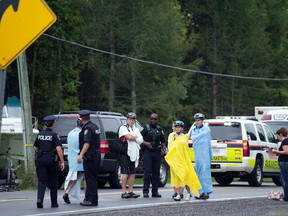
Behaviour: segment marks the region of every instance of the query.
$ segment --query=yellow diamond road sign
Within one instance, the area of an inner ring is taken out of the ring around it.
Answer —
[[[44,32],[56,21],[56,16],[48,6],[43,0],[0,0],[0,69],[4,69],[11,63],[29,46]]]

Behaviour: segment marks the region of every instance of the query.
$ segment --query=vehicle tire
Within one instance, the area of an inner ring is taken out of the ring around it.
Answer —
[[[215,181],[219,184],[225,186],[226,186],[230,185],[233,180],[234,180],[234,177],[228,176],[222,175],[224,176],[215,176]]]
[[[248,181],[249,185],[252,186],[258,187],[262,185],[263,179],[263,175],[262,164],[259,158],[258,160],[257,158],[255,166],[251,174],[249,174]]]
[[[165,160],[162,157],[160,164],[160,172],[159,187],[164,187],[166,185],[169,174],[169,167]]]
[[[110,173],[108,181],[111,188],[117,189],[121,188],[121,168],[119,162],[117,161],[115,165],[115,167],[112,173]]]
[[[272,177],[272,180],[276,186],[282,186],[282,184],[279,176],[277,177]]]
[[[97,182],[97,185],[99,189],[100,189],[104,188],[107,182],[107,179],[99,178]]]

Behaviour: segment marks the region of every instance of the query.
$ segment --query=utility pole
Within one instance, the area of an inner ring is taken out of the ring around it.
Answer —
[[[29,83],[28,76],[28,72],[26,59],[26,55],[25,50],[17,59],[18,74],[19,80],[19,90],[20,94],[21,106],[23,111],[22,116],[23,136],[23,140],[25,156],[25,169],[31,171],[35,171],[34,160],[33,136],[32,119],[31,103],[30,96]]]
[[[2,115],[4,103],[5,92],[6,80],[6,70],[0,70],[0,148],[1,146],[1,135],[2,119]]]

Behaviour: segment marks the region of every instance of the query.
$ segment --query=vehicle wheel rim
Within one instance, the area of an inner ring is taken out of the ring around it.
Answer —
[[[259,166],[257,166],[257,180],[260,184],[262,177],[261,167]]]
[[[119,165],[118,170],[118,180],[120,184],[122,183],[121,172],[121,167]]]
[[[162,165],[164,164],[160,165],[160,178],[161,182],[165,181],[166,177],[166,170],[163,166],[165,165]]]

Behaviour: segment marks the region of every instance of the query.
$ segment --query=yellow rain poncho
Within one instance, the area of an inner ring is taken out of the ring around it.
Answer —
[[[196,196],[199,196],[199,190],[202,187],[197,176],[193,166],[190,159],[189,152],[188,144],[189,134],[181,135],[183,136],[177,136],[174,140],[174,135],[173,133],[173,138],[169,137],[169,150],[166,156],[165,157],[166,162],[169,164],[171,172],[171,185],[177,187],[181,187],[185,185],[189,186],[189,187]]]

